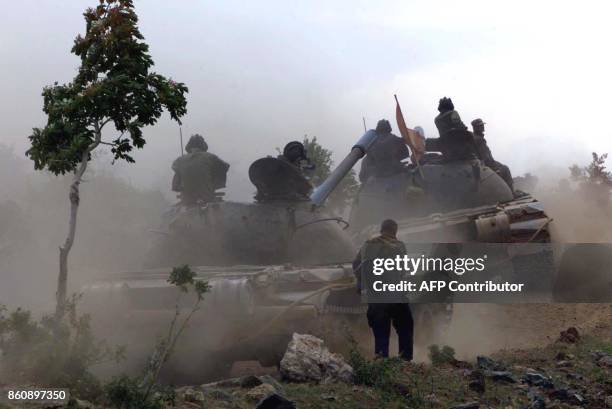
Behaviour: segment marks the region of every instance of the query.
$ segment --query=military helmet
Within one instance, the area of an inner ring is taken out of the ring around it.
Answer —
[[[444,97],[439,100],[438,111],[441,113],[452,111],[455,109],[454,105],[451,99],[451,98]]]
[[[294,162],[301,159],[307,159],[305,148],[302,142],[297,141],[294,141],[287,143],[283,150],[283,156],[289,160],[289,161]]]
[[[186,146],[185,145],[185,149],[189,154],[194,148],[201,150],[205,152],[208,150],[208,146],[203,137],[199,134],[195,134],[190,137],[190,138]]]
[[[392,129],[389,121],[385,119],[382,119],[378,121],[376,128],[376,132],[383,133],[391,133]]]
[[[418,133],[421,137],[425,138],[425,134],[424,129],[420,126],[415,126],[414,129],[415,132]]]

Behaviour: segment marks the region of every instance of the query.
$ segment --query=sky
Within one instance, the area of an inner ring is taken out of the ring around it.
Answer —
[[[487,122],[487,140],[496,159],[510,166],[515,176],[551,166],[562,174],[570,163],[588,164],[591,152],[612,152],[611,130],[608,119],[612,92],[612,54],[610,50],[612,3],[605,1],[425,1],[257,1],[135,0],[136,10],[157,71],[189,86],[188,109],[182,128],[184,138],[197,131],[205,136],[211,150],[230,163],[228,198],[244,200],[253,196],[246,172],[250,163],[261,156],[272,155],[288,141],[314,135],[340,159],[363,132],[362,117],[370,128],[381,118],[394,119],[394,94],[398,94],[408,126],[423,126],[428,136],[436,136],[434,122],[438,98],[450,96],[466,124],[478,116]],[[0,142],[11,146],[21,155],[32,127],[45,125],[40,93],[44,85],[71,80],[80,62],[70,51],[75,35],[84,32],[83,10],[97,3],[93,0],[0,0]],[[136,185],[160,189],[169,194],[171,160],[180,154],[179,127],[165,115],[156,126],[145,129],[146,147],[135,154],[136,164],[111,164],[109,155],[96,157],[95,167],[110,169]]]

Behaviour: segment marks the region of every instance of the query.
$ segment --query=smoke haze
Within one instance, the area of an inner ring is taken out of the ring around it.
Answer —
[[[487,122],[487,139],[496,159],[510,166],[515,176],[529,171],[540,177],[540,192],[567,240],[609,241],[610,227],[588,220],[593,213],[562,204],[574,198],[555,191],[559,179],[568,177],[571,163],[588,164],[591,151],[612,152],[607,98],[612,92],[612,60],[607,51],[612,28],[606,20],[612,6],[606,1],[570,6],[551,1],[507,3],[479,1],[450,2],[442,7],[425,1],[407,2],[292,2],[182,1],[136,0],[140,23],[158,72],[188,85],[188,113],[183,120],[184,139],[197,132],[204,135],[212,151],[230,163],[227,199],[250,200],[255,190],[246,177],[249,164],[259,157],[276,153],[276,148],[306,135],[318,137],[318,141],[341,157],[363,131],[362,116],[370,128],[383,116],[395,123],[393,94],[398,94],[408,126],[423,125],[428,136],[435,136],[433,120],[439,97],[451,96],[466,123],[480,116]],[[0,304],[48,310],[57,274],[57,248],[65,237],[68,217],[68,179],[33,172],[31,162],[23,157],[31,127],[44,125],[41,90],[55,81],[67,82],[75,75],[78,59],[69,52],[75,35],[85,32],[82,12],[96,0],[25,1],[5,3],[0,18],[0,146],[0,241]],[[170,188],[172,160],[180,154],[179,127],[164,115],[157,126],[145,129],[146,148],[133,154],[137,164],[111,163],[110,154],[98,153],[83,185],[76,244],[71,254],[70,271],[73,289],[97,272],[139,268],[144,253],[148,228],[154,227],[163,208],[175,200]],[[469,355],[477,341],[470,337],[455,340],[460,353]],[[488,339],[487,347],[500,339]]]

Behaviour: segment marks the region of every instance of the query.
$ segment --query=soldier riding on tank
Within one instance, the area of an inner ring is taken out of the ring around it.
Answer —
[[[313,187],[307,177],[308,173],[315,168],[308,157],[304,145],[300,142],[296,141],[292,141],[285,146],[282,154],[277,157],[268,157],[257,160],[249,167],[249,176],[257,188],[257,193],[255,197],[256,201],[291,201],[295,200],[302,201],[308,200]]]
[[[219,200],[215,194],[215,190],[225,187],[226,183],[226,177],[229,165],[215,155],[208,152],[208,146],[203,137],[198,134],[194,134],[190,139],[185,148],[187,153],[178,158],[173,162],[172,167],[175,173],[172,182],[172,190],[180,193],[181,204],[188,206],[193,206],[199,203],[206,203]]]
[[[408,148],[403,139],[391,133],[392,129],[389,121],[384,118],[377,122],[376,131],[378,138],[363,161],[359,176],[360,181],[365,182],[370,176],[385,177],[400,173],[405,170],[405,166],[402,161],[410,156]]]
[[[513,180],[509,167],[495,160],[493,157],[484,135],[485,129],[485,123],[482,119],[478,118],[472,121],[471,123],[473,130],[474,139],[479,157],[484,163],[487,166],[499,174],[512,190],[514,191],[513,184]]]
[[[445,97],[440,99],[438,108],[439,114],[435,119],[435,124],[440,134],[440,138],[428,138],[426,141],[426,151],[441,152],[444,160],[447,162],[476,159],[478,157],[473,135],[468,130],[462,121],[459,114],[455,109],[454,105],[451,99]]]

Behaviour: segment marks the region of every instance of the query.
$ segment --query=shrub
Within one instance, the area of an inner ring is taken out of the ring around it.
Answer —
[[[428,349],[429,349],[429,357],[433,366],[438,366],[447,364],[451,364],[456,361],[455,355],[455,351],[452,347],[444,345],[441,349],[438,345],[430,345]]]
[[[79,296],[73,296],[67,304],[67,313],[62,320],[57,320],[53,317],[45,316],[38,320],[33,318],[31,312],[20,308],[8,313],[7,308],[0,308],[0,377],[5,378],[9,377],[12,383],[34,383],[44,386],[69,388],[74,394],[86,398],[96,397],[100,392],[100,384],[90,372],[90,368],[97,364],[110,361],[120,361],[124,356],[124,347],[110,347],[103,341],[95,340],[91,328],[89,314],[78,315],[76,307]]]

